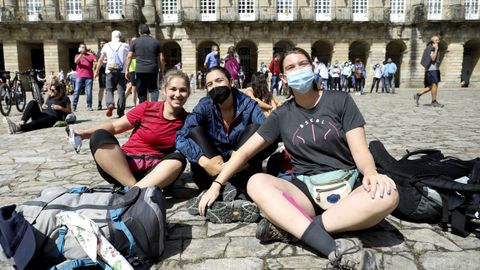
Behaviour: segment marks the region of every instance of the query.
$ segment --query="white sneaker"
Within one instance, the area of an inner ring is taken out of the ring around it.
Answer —
[[[73,147],[77,154],[80,150],[82,145],[82,138],[79,136],[77,134],[76,136],[73,128],[69,126],[67,126],[66,129],[66,131],[69,137],[69,142]]]

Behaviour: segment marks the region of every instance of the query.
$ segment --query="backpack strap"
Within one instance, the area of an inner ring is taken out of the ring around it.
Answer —
[[[437,156],[438,155],[442,157],[443,159],[443,155],[440,150],[436,149],[418,149],[420,150],[410,151],[407,150],[407,154],[406,154],[400,159],[407,159],[413,156],[418,155],[433,155]]]
[[[58,258],[64,259],[64,252],[65,238],[68,231],[68,230],[67,226],[64,225],[59,228],[59,235],[57,241],[57,248],[55,251],[55,256]]]
[[[133,235],[125,224],[121,219],[121,216],[122,208],[116,208],[118,209],[113,209],[109,210],[110,215],[112,220],[114,223],[116,230],[120,230],[124,233],[128,240],[130,244],[129,249],[129,253],[126,257],[131,257],[134,255],[134,251],[136,244]]]
[[[72,260],[60,266],[54,266],[49,269],[50,270],[66,270],[75,269],[81,267],[93,266],[98,265],[102,267],[103,269],[108,270],[112,270],[112,269],[108,264],[98,258],[97,262],[96,262],[89,258],[80,258],[82,259],[78,259]]]

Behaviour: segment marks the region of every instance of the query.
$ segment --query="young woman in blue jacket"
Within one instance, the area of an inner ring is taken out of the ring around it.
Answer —
[[[224,166],[234,153],[258,128],[266,119],[256,101],[234,88],[230,74],[224,67],[213,67],[206,72],[206,80],[207,96],[201,99],[187,118],[183,128],[177,132],[176,148],[190,161],[194,182],[199,186],[200,190],[213,189],[222,189],[223,201],[214,203],[206,217],[211,221],[217,223],[223,223],[235,221],[252,222],[259,218],[257,206],[247,200],[245,189],[249,177],[255,173],[260,172],[262,168],[262,161],[274,151],[277,146],[273,145],[258,154],[245,166],[233,176],[228,186],[219,185],[214,179],[221,171]],[[194,198],[187,203],[187,207],[190,213],[194,215],[198,214],[198,202],[203,195],[203,192],[199,197]]]

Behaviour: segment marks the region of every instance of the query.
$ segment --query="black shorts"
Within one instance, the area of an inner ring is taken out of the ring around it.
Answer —
[[[294,185],[301,191],[303,192],[308,199],[312,205],[314,209],[315,213],[315,216],[320,215],[326,210],[323,209],[317,204],[316,203],[312,197],[309,191],[308,192],[308,187],[302,182],[292,175],[293,176],[291,182]]]
[[[100,68],[99,73],[99,88],[106,88],[106,78],[105,67],[103,64]]]
[[[431,70],[425,72],[424,82],[424,86],[427,87],[431,86],[433,84],[438,84],[441,80],[440,70]]]
[[[130,79],[129,81],[132,85],[136,87],[136,73],[134,70],[133,72],[129,72],[129,79]]]

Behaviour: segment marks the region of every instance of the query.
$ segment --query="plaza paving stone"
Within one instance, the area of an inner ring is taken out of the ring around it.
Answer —
[[[322,269],[329,261],[315,255],[301,246],[278,243],[262,245],[255,238],[255,225],[241,223],[220,225],[208,223],[201,217],[188,215],[185,208],[185,201],[197,193],[188,168],[171,191],[176,197],[169,197],[167,213],[168,233],[165,255],[151,269]],[[418,107],[414,105],[413,96],[415,89],[399,88],[396,94],[367,94],[360,96],[352,96],[365,117],[367,140],[380,139],[389,151],[397,158],[406,153],[406,149],[413,150],[421,148],[439,148],[446,154],[466,159],[480,156],[480,89],[440,89],[438,101],[446,105],[442,108],[429,107],[430,95],[423,96]],[[6,124],[0,123],[0,205],[19,204],[35,196],[45,187],[60,186],[71,187],[81,185],[93,185],[105,183],[98,173],[88,148],[88,141],[84,141],[83,149],[77,155],[66,141],[64,128],[52,128],[29,132],[24,134],[6,135]],[[450,269],[480,269],[480,241],[474,232],[465,238],[443,231],[437,225],[409,223],[390,216],[386,220],[369,230],[348,234],[361,239],[365,246],[375,252],[380,269],[392,270],[403,269],[435,270]],[[86,111],[85,97],[81,96],[77,114],[78,122],[73,126],[77,129],[87,128],[108,120],[102,111]],[[206,94],[202,91],[197,91],[190,98],[186,106],[187,110],[191,110],[198,100]],[[122,144],[127,140],[128,133],[117,136]],[[18,120],[21,115],[12,108],[12,118]],[[0,263],[0,269],[13,269],[7,263]]]

